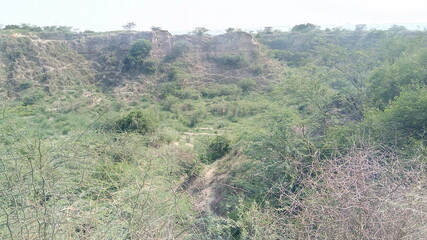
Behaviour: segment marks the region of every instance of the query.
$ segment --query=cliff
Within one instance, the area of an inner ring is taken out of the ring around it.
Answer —
[[[126,85],[128,82],[139,83],[141,89],[151,87],[152,89],[170,75],[169,67],[180,63],[183,67],[179,71],[188,73],[186,79],[181,79],[182,83],[196,87],[206,83],[224,80],[229,81],[237,80],[237,76],[254,76],[253,71],[260,53],[259,45],[251,34],[240,32],[229,33],[212,37],[206,36],[181,35],[173,36],[167,31],[158,30],[150,32],[117,32],[93,34],[59,33],[4,34],[0,36],[0,82],[3,90],[8,89],[10,97],[24,85],[30,85],[34,87],[42,87],[49,93],[68,85],[83,84],[97,84],[108,88]],[[132,45],[138,39],[146,39],[152,43],[152,48],[149,59],[155,63],[156,73],[151,75],[123,71],[123,63]]]

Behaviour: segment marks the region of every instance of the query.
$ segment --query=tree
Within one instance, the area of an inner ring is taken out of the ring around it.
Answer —
[[[427,140],[427,88],[424,86],[418,86],[413,89],[409,88],[405,89],[384,111],[379,113],[377,120],[379,124],[378,130],[380,130],[382,136],[386,138],[385,141],[395,144],[396,142],[400,144],[405,143],[404,139],[413,138],[423,140]]]
[[[238,32],[243,30],[239,28],[234,28],[230,27],[225,30],[226,32],[227,33]]]
[[[6,25],[4,28],[4,30],[15,29],[20,29],[20,26],[18,25],[13,24],[11,25]]]
[[[45,26],[41,29],[43,29],[43,31],[54,32],[71,32],[72,28],[73,27],[65,26]]]
[[[135,41],[131,47],[129,54],[125,59],[124,62],[124,69],[125,71],[134,70],[141,71],[144,73],[151,74],[155,72],[155,62],[147,60],[146,59],[149,55],[152,48],[152,44],[148,40],[142,39],[138,39],[140,40]]]
[[[134,22],[130,22],[124,25],[123,26],[124,29],[128,31],[132,30],[133,29],[137,26],[136,25]]]
[[[237,30],[234,28],[230,27],[225,30],[227,34],[228,33],[234,32]]]
[[[388,30],[394,33],[405,31],[407,30],[406,27],[397,25],[395,24],[396,25],[392,25]]]
[[[296,25],[290,30],[293,32],[307,32],[320,29],[320,26],[309,23],[305,23],[307,24],[302,24]]]
[[[158,126],[159,120],[158,116],[154,112],[150,110],[134,110],[125,116],[121,118],[116,121],[116,127],[118,132],[136,132],[143,135],[154,132]]]
[[[402,88],[414,85],[427,85],[427,70],[425,67],[427,63],[427,50],[423,49],[418,49],[416,54],[404,54],[391,64],[387,63],[373,71],[367,83],[368,88],[367,93],[374,105],[383,110],[391,100],[392,101],[401,94]],[[406,50],[407,53],[409,50]]]
[[[151,29],[153,31],[160,31],[163,29],[160,27],[152,26]]]
[[[57,31],[57,26],[45,26],[41,28],[43,28],[43,32],[44,31],[52,32]]]
[[[57,30],[57,31],[62,32],[71,32],[72,28],[73,27],[67,26],[59,26]]]
[[[265,27],[264,28],[263,33],[268,34],[272,34],[273,32],[273,27],[269,26]]]
[[[357,24],[355,27],[355,31],[358,32],[362,32],[366,31],[367,25],[365,24]]]
[[[203,27],[197,27],[192,31],[192,35],[193,34],[200,37],[204,36],[209,31],[207,28]]]
[[[147,40],[143,39],[138,39],[140,40],[135,41],[132,46],[130,50],[130,55],[134,56],[135,57],[140,57],[144,58],[148,57],[149,54],[152,48],[152,44]]]

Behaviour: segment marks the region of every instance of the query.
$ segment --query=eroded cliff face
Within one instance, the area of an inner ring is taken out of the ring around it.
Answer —
[[[183,79],[189,84],[200,83],[204,81],[218,81],[222,79],[236,79],[239,74],[243,76],[252,74],[253,67],[250,63],[256,61],[260,51],[258,44],[251,34],[243,32],[234,32],[210,37],[206,36],[183,35],[173,36],[168,32],[163,30],[148,32],[120,32],[93,34],[50,34],[46,33],[34,34],[12,34],[0,36],[0,83],[3,90],[16,91],[23,84],[29,83],[33,86],[44,87],[45,91],[51,92],[71,84],[102,84],[114,87],[128,81],[135,81],[145,85],[149,80],[152,85],[168,77],[165,69],[172,64],[170,56],[177,50],[174,46],[184,42],[187,46],[186,52],[173,61],[185,62],[187,67],[184,71],[187,71],[190,79]],[[146,39],[152,43],[151,59],[159,70],[155,75],[147,76],[140,74],[123,72],[123,63],[132,45],[138,39]],[[223,66],[227,63],[229,57],[233,61],[242,61],[242,66],[228,68]],[[235,58],[240,56],[243,60]]]
[[[1,92],[7,92],[8,97],[12,97],[20,92],[30,87],[35,88],[39,87],[49,94],[56,90],[72,84],[84,84],[89,82],[94,76],[94,71],[90,68],[90,64],[83,56],[79,54],[70,46],[69,41],[63,40],[58,40],[42,39],[34,35],[17,35],[8,36],[1,36],[0,55],[0,69],[0,84]]]
[[[253,78],[260,82],[265,80],[260,76],[265,74],[260,71],[268,61],[266,57],[260,58],[263,54],[257,41],[252,35],[244,32],[233,32],[220,35],[212,36],[179,35],[174,37],[174,48],[181,44],[185,44],[189,46],[189,50],[185,55],[184,61],[191,65],[191,69],[192,78],[185,80],[186,85],[203,86],[213,83],[236,83],[243,78]],[[269,71],[266,67],[264,70]]]
[[[254,37],[250,34],[245,32],[239,31],[237,32],[233,32],[220,35],[214,36],[210,42],[210,48],[213,53],[220,54],[222,53],[233,54],[239,53],[251,55],[259,53],[259,46],[257,42]]]
[[[151,54],[153,58],[161,58],[170,52],[172,45],[172,36],[168,31],[158,30],[160,31],[146,32],[131,32],[109,33],[98,35],[93,35],[83,36],[80,38],[69,41],[73,48],[80,54],[87,56],[88,58],[95,57],[100,53],[112,51],[119,53],[119,55],[126,55],[130,49],[133,42],[139,39],[145,39],[151,42],[153,47]]]

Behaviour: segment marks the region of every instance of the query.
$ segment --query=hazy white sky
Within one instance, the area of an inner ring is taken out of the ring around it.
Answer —
[[[27,23],[41,26],[52,25],[61,25],[70,26],[82,30],[88,29],[97,31],[118,30],[128,22],[135,22],[138,30],[147,30],[152,26],[158,26],[173,32],[185,32],[199,26],[219,30],[231,27],[246,29],[254,29],[266,26],[292,26],[296,24],[311,22],[322,26],[329,25],[339,26],[347,24],[376,24],[427,23],[427,0],[293,0],[172,0],[0,0],[0,25]]]

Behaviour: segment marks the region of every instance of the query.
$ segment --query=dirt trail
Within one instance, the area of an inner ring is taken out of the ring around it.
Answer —
[[[190,188],[192,192],[193,196],[195,196],[194,205],[194,209],[200,213],[211,213],[215,214],[218,206],[224,196],[225,190],[225,184],[228,174],[218,172],[218,165],[215,161],[212,165],[206,166],[206,168],[194,182]]]
[[[193,203],[194,209],[200,213],[213,213],[216,205],[221,199],[221,186],[228,174],[220,173],[218,171],[217,161],[209,165],[206,165],[199,175],[189,179],[182,185],[182,189],[186,191],[194,197]],[[182,142],[173,142],[172,144],[175,146],[184,145],[194,147],[193,143],[194,137],[201,136],[215,136],[222,135],[226,130],[222,129],[218,130],[219,129],[204,127],[195,129],[202,132],[184,132],[181,137]]]
[[[199,177],[199,182],[195,185],[199,185],[203,189],[198,193],[198,197],[196,200],[195,205],[195,209],[199,212],[212,212],[211,208],[212,204],[215,200],[215,186],[216,188],[215,179],[215,168],[211,167],[204,173],[204,175]]]

